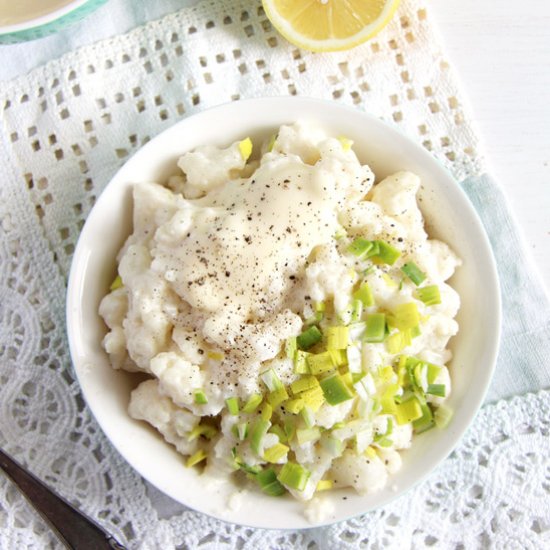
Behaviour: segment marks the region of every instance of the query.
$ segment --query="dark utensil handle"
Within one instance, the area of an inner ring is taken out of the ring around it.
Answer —
[[[28,500],[48,523],[67,547],[76,550],[124,550],[124,546],[117,542],[115,538],[105,532],[96,524],[47,487],[0,449],[0,466],[9,478],[13,481]]]

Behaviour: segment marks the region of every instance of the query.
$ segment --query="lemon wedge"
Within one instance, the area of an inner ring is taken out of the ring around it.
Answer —
[[[388,24],[401,0],[262,0],[264,9],[272,24],[288,41],[302,48],[316,52],[344,50],[357,46],[375,35]]]

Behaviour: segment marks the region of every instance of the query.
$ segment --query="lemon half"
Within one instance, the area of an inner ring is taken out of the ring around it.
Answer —
[[[401,0],[262,0],[265,13],[276,29],[290,42],[302,48],[316,52],[344,50],[357,46],[375,35],[388,24]]]

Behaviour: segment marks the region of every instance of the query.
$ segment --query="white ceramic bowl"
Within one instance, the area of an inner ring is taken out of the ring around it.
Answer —
[[[13,0],[9,5],[3,5],[0,9],[0,44],[12,44],[44,37],[59,31],[69,25],[78,21],[108,0]]]
[[[463,300],[457,319],[461,330],[452,341],[454,356],[451,368],[453,391],[449,404],[456,412],[448,428],[431,430],[415,438],[412,448],[403,453],[403,466],[383,491],[362,497],[349,490],[326,493],[335,503],[335,512],[325,519],[325,523],[335,522],[382,506],[402,494],[432,471],[455,447],[481,405],[491,378],[496,359],[500,328],[500,297],[497,273],[488,239],[474,209],[458,184],[430,154],[395,129],[362,112],[333,103],[309,99],[288,97],[256,99],[223,105],[187,118],[156,137],[133,156],[107,186],[87,219],[74,254],[68,290],[67,323],[72,358],[86,401],[107,436],[123,456],[141,475],[166,494],[198,511],[235,523],[268,528],[300,528],[311,527],[302,513],[303,505],[289,497],[275,498],[263,495],[260,491],[248,493],[239,511],[227,510],[227,497],[234,489],[233,485],[207,486],[195,470],[183,467],[182,457],[149,427],[130,418],[127,411],[130,392],[137,384],[135,375],[112,370],[100,343],[106,330],[97,312],[99,303],[116,273],[115,255],[131,231],[131,185],[141,181],[162,181],[175,171],[176,160],[181,153],[203,144],[226,145],[245,136],[255,139],[267,137],[281,124],[303,119],[317,120],[331,135],[344,135],[354,140],[354,148],[361,161],[369,164],[379,179],[397,170],[411,170],[422,178],[421,203],[430,235],[448,242],[464,261],[451,281]]]

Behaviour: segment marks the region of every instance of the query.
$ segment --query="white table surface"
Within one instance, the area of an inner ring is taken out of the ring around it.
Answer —
[[[448,56],[461,78],[475,116],[492,172],[505,190],[546,288],[550,290],[550,102],[547,97],[550,86],[550,0],[531,0],[524,12],[519,11],[516,0],[433,0],[431,4],[432,16],[438,24]],[[57,35],[21,45],[0,46],[0,80],[5,80],[24,73],[69,50],[127,30],[147,20],[158,18],[183,6],[193,4],[197,0],[158,0],[154,2],[138,2],[130,0],[111,0],[84,21]]]

